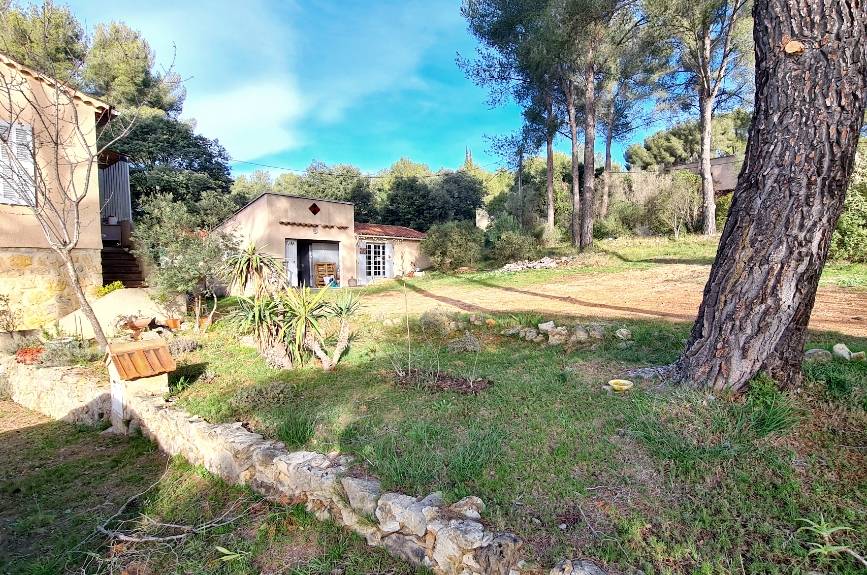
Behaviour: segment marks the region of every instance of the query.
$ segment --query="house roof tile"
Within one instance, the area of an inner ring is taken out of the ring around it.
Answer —
[[[420,240],[426,237],[425,233],[406,227],[402,226],[379,224],[354,222],[355,234],[361,236],[370,236]]]

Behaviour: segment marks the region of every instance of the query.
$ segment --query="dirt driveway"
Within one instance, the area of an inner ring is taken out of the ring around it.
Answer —
[[[583,317],[664,319],[677,322],[694,320],[710,266],[703,265],[669,264],[642,270],[634,270],[612,273],[575,273],[565,268],[555,282],[516,287],[469,279],[464,283],[410,282],[407,296],[409,312],[414,315],[436,306],[469,312],[486,313],[528,311],[563,316]],[[811,329],[835,331],[855,337],[867,337],[867,291],[851,288],[823,286],[819,290],[810,325]],[[397,316],[404,311],[404,295],[398,289],[365,298],[365,309],[376,316]]]

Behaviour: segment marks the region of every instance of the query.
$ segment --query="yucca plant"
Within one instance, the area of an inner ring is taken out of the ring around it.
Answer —
[[[329,315],[335,318],[339,323],[339,329],[336,344],[332,354],[331,363],[336,366],[348,346],[351,332],[350,318],[355,315],[360,308],[360,301],[351,291],[345,291],[334,301],[329,304]]]
[[[229,255],[224,263],[226,274],[230,280],[230,287],[237,287],[242,295],[246,294],[248,286],[252,285],[254,297],[261,297],[267,294],[270,286],[276,291],[286,287],[286,278],[282,262],[276,257],[261,250],[254,242],[250,242],[247,246]]]
[[[275,357],[275,350],[280,353],[277,354],[281,358],[280,367],[292,368],[292,357],[286,344],[286,336],[289,326],[287,322],[288,318],[280,298],[264,296],[251,298],[243,297],[237,299],[238,306],[229,318],[239,332],[253,335],[256,339],[258,350],[269,357]]]
[[[298,289],[291,289],[284,292],[281,298],[288,318],[285,336],[295,359],[302,362],[305,348],[315,354],[323,363],[323,368],[329,370],[333,367],[327,355],[322,347],[323,322],[330,316],[328,302],[326,298],[329,292],[325,289],[314,291],[306,286]]]

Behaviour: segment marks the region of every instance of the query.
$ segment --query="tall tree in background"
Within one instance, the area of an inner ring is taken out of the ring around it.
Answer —
[[[669,56],[666,43],[659,41],[658,30],[647,26],[637,27],[638,22],[632,22],[636,25],[607,60],[602,82],[602,96],[600,104],[600,123],[605,135],[604,164],[599,205],[599,216],[607,216],[610,198],[610,186],[612,167],[612,144],[616,141],[623,141],[638,130],[652,122],[651,113],[645,104],[655,95],[659,77],[666,70]],[[638,18],[638,14],[626,13],[633,18]]]
[[[703,211],[703,232],[708,235],[716,233],[715,201],[711,169],[712,121],[715,111],[734,104],[739,104],[749,88],[747,72],[750,52],[750,0],[645,0],[646,10],[654,24],[669,41],[673,51],[673,68],[669,82],[674,102],[679,108],[697,109],[700,129],[700,172],[702,183]]]
[[[107,25],[99,23],[95,29],[84,67],[82,81],[89,92],[120,108],[144,106],[175,116],[182,110],[185,93],[179,79],[171,74],[166,77],[155,72],[155,57],[153,51],[141,34],[122,23],[113,22]]]
[[[560,65],[556,51],[557,46],[549,32],[550,21],[546,14],[547,7],[545,2],[504,0],[465,0],[461,8],[470,30],[481,42],[477,61],[472,62],[459,59],[459,63],[476,83],[491,88],[491,105],[500,105],[509,96],[524,109],[525,124],[521,136],[521,146],[531,152],[545,144],[547,163],[547,205],[545,223],[551,238],[555,224],[554,197],[554,141],[562,122],[559,108],[555,101],[559,86]]]
[[[840,0],[828,3],[803,2],[798,0],[757,0],[753,10],[756,66],[755,77],[755,105],[745,158],[718,250],[686,350],[668,375],[690,385],[742,391],[755,374],[764,370],[784,387],[799,383],[808,322],[814,304],[819,278],[827,257],[832,234],[843,207],[864,118],[867,89],[867,4],[860,0]]]
[[[8,0],[0,6],[0,35],[3,53],[16,61],[56,78],[80,89],[82,71],[88,48],[85,31],[68,7],[55,5],[51,0],[40,4],[35,3],[24,9],[13,5]]]

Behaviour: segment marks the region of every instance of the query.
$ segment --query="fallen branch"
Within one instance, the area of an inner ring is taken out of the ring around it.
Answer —
[[[98,532],[114,540],[137,543],[154,542],[165,542],[179,540],[192,535],[198,534],[233,523],[248,513],[252,507],[248,507],[242,513],[229,517],[230,513],[236,508],[241,499],[236,500],[223,514],[209,522],[195,526],[157,522],[146,515],[142,515],[146,523],[157,527],[176,530],[181,532],[169,535],[137,535],[114,529],[109,529],[109,525],[116,520],[131,504],[161,483],[168,473],[168,468],[160,478],[144,490],[134,495],[125,501],[116,512],[103,523],[95,528]]]

